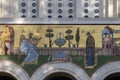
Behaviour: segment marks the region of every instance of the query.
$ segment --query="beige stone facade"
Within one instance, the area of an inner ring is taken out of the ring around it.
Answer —
[[[63,18],[67,19],[68,18],[72,18],[76,19],[88,17],[89,18],[118,18],[119,16],[120,11],[119,10],[119,6],[120,0],[88,0],[56,0],[24,0],[0,0],[0,17],[2,18],[6,18],[6,19],[10,18],[14,19],[23,18],[22,16],[23,16],[28,19],[29,18],[33,18],[46,19],[51,17],[51,18],[55,19],[59,18]]]

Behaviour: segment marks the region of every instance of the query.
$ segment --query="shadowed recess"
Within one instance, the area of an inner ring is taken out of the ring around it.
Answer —
[[[120,80],[120,73],[114,73],[110,75],[105,78],[104,80]]]
[[[0,72],[0,80],[17,80],[15,77],[10,74],[4,72]]]
[[[77,80],[71,75],[66,73],[60,72],[56,72],[58,73],[54,73],[46,77],[44,80]]]

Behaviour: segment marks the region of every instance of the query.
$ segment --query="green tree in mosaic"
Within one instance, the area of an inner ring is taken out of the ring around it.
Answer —
[[[67,35],[65,37],[67,41],[68,39],[68,45],[70,49],[71,46],[71,40],[75,37],[71,34],[72,32],[73,31],[69,29],[65,31],[67,32],[66,33]]]
[[[53,30],[54,29],[49,28],[45,31],[48,32],[44,35],[48,38],[49,38],[49,46],[51,49],[52,45],[52,38],[54,37]]]
[[[76,41],[77,47],[78,49],[80,38],[80,32],[79,27],[76,32]]]

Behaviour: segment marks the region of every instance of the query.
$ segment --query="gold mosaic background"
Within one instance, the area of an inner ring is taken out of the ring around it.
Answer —
[[[9,25],[12,26],[14,28],[15,34],[15,38],[14,36],[15,43],[14,47],[19,47],[19,41],[20,35],[22,30],[24,29],[25,33],[25,36],[28,37],[29,32],[33,32],[35,37],[35,35],[37,35],[42,37],[42,38],[39,42],[37,46],[40,47],[44,47],[44,44],[49,44],[48,38],[45,37],[46,32],[46,28],[47,30],[49,26],[51,28],[53,29],[54,36],[52,40],[55,41],[56,37],[57,39],[57,34],[60,32],[64,33],[64,37],[66,35],[65,32],[68,28],[69,29],[73,30],[74,39],[73,40],[71,43],[72,44],[76,44],[75,37],[76,31],[79,26],[80,32],[80,43],[79,47],[85,47],[86,43],[86,36],[87,38],[86,33],[89,32],[90,32],[95,39],[95,46],[97,47],[101,47],[102,43],[102,31],[106,25]],[[120,30],[120,25],[109,25],[112,29],[119,30]],[[115,39],[116,38],[120,38],[120,34],[114,34]],[[2,31],[4,26],[6,25],[0,25],[0,31]],[[68,47],[68,43],[67,43],[62,47]],[[53,47],[57,47],[54,43],[53,46]],[[39,30],[39,33],[37,33],[37,30]]]

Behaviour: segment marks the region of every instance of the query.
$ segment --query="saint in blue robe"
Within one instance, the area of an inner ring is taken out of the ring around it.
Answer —
[[[94,58],[95,50],[95,41],[93,37],[94,36],[90,36],[92,35],[88,32],[87,34],[88,36],[86,42],[86,56],[87,54],[86,59],[86,65],[89,66],[94,66],[95,62]]]
[[[25,40],[23,43],[22,43],[20,47],[20,50],[23,54],[23,52],[27,52],[27,56],[24,60],[24,62],[32,62],[38,60],[38,55],[39,57],[38,52],[38,50],[35,44],[32,44],[30,41],[30,39]]]

